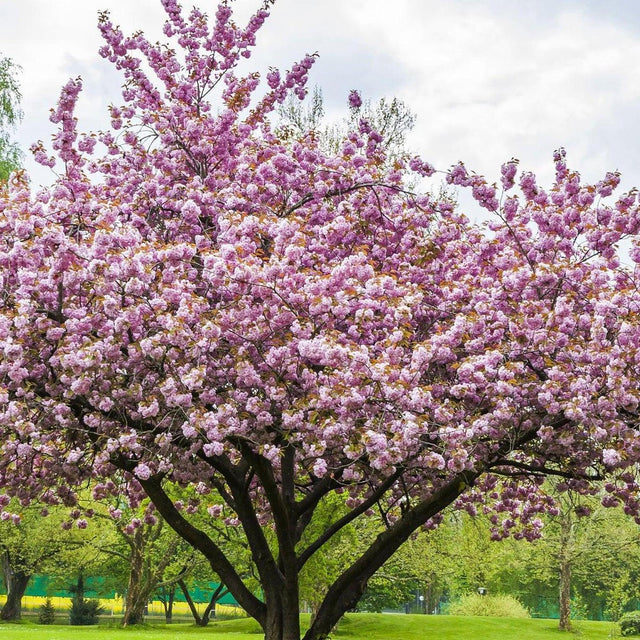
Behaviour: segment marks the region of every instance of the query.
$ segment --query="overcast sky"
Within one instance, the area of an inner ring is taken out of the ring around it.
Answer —
[[[560,146],[567,148],[569,165],[595,181],[608,170],[622,170],[624,186],[640,185],[640,4],[639,0],[338,0],[278,0],[259,37],[252,63],[260,71],[274,65],[284,69],[308,51],[321,54],[310,80],[322,88],[330,116],[345,114],[349,89],[360,89],[364,98],[400,97],[418,117],[409,145],[441,170],[462,159],[469,168],[497,179],[500,163],[513,157],[548,180],[552,173],[551,153]],[[22,80],[24,121],[16,137],[25,150],[36,139],[48,141],[53,130],[47,116],[67,78],[83,76],[85,86],[78,114],[83,131],[104,126],[107,104],[119,102],[120,78],[97,53],[101,41],[96,27],[98,10],[106,8],[127,33],[141,28],[154,40],[160,38],[164,13],[159,0],[0,0],[0,52],[23,66]],[[239,18],[257,7],[260,0],[237,0],[235,4]],[[210,0],[198,0],[198,5],[213,14],[217,3]],[[36,174],[39,182],[48,181],[46,174]]]

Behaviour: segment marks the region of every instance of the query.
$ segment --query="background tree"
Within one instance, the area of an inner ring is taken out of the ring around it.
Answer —
[[[101,555],[103,563],[111,568],[111,574],[119,577],[119,591],[125,594],[125,611],[122,621],[124,627],[143,623],[149,601],[157,591],[175,586],[185,571],[178,569],[185,563],[185,558],[193,555],[192,548],[185,549],[181,539],[170,529],[148,500],[134,506],[125,505],[118,497],[117,477],[115,482],[93,491],[93,500],[89,501],[101,534],[96,540],[95,551]],[[169,622],[171,609],[167,601],[167,618]]]
[[[20,517],[13,519],[8,518],[0,521],[0,553],[2,560],[1,571],[7,597],[0,613],[0,620],[17,620],[21,618],[22,599],[33,575],[51,572],[60,558],[71,546],[76,547],[75,542],[69,534],[61,528],[62,522],[66,520],[66,514],[58,509],[46,519],[42,515],[43,505],[33,504],[32,506],[19,508]]]
[[[529,573],[557,591],[559,607],[559,629],[570,631],[571,619],[576,616],[599,618],[606,614],[617,620],[627,604],[637,597],[634,578],[640,549],[637,525],[618,509],[605,508],[599,503],[602,495],[580,496],[570,491],[556,492],[557,498],[557,512],[546,517],[545,536],[534,544],[532,549],[523,549],[522,559],[529,567]]]
[[[53,186],[35,194],[20,178],[0,195],[0,484],[6,494],[27,501],[43,494],[73,506],[78,488],[93,477],[100,486],[124,474],[124,496],[135,508],[148,496],[167,523],[204,557],[244,609],[259,622],[268,640],[299,640],[300,576],[313,556],[356,521],[378,518],[380,534],[332,580],[305,637],[324,640],[341,616],[356,605],[373,575],[419,528],[436,526],[448,506],[499,512],[496,535],[538,536],[541,513],[554,505],[541,483],[545,475],[562,476],[572,490],[583,491],[606,474],[614,474],[611,489],[639,519],[638,482],[630,471],[637,458],[640,287],[633,266],[639,259],[640,210],[634,192],[608,201],[620,178],[609,173],[598,184],[583,184],[557,151],[555,183],[545,191],[528,172],[521,176],[518,195],[511,195],[518,167],[511,161],[502,166],[502,190],[458,164],[445,174],[449,184],[469,189],[491,218],[484,228],[472,224],[447,199],[408,192],[407,185],[435,169],[417,157],[389,163],[383,137],[364,117],[346,135],[337,152],[326,152],[313,134],[291,143],[280,140],[269,121],[290,92],[302,97],[313,57],[306,57],[285,74],[269,71],[263,90],[256,74],[240,77],[234,72],[267,15],[267,2],[244,28],[233,23],[229,3],[221,3],[211,26],[197,8],[185,17],[173,0],[162,1],[168,17],[164,32],[175,46],[153,45],[139,33],[127,38],[103,13],[99,26],[106,42],[100,52],[126,76],[122,107],[111,107],[112,130],[98,135],[79,135],[73,113],[81,82],[68,82],[51,118],[60,125],[51,156],[42,144],[35,149],[36,160],[59,169]],[[174,498],[175,486],[192,487],[206,509],[212,491],[243,530],[264,596],[254,594],[222,548]],[[309,527],[332,494],[345,495],[346,508],[312,536]],[[630,248],[626,268],[615,245],[625,237]],[[361,98],[350,94],[351,109],[361,109]]]
[[[45,625],[55,624],[56,615],[55,608],[51,599],[46,597],[45,603],[39,608],[38,617],[38,624]]]
[[[9,132],[22,118],[20,107],[21,96],[19,83],[17,78],[20,68],[9,58],[0,56],[0,184],[7,181],[11,172],[19,167],[22,155],[17,144],[11,141]]]
[[[196,511],[193,515],[192,522],[214,539],[226,557],[237,570],[247,588],[253,592],[259,592],[260,584],[256,566],[251,557],[251,550],[236,517],[220,499],[211,494],[207,511]],[[181,559],[183,563],[179,570],[180,578],[177,583],[189,607],[197,626],[204,627],[216,616],[216,604],[230,592],[219,576],[214,572],[204,556],[193,551]],[[208,584],[210,585],[208,602],[201,614],[192,596],[194,587],[201,589]],[[194,507],[197,503],[194,492],[183,491],[179,494],[183,503]]]
[[[85,598],[85,579],[81,570],[74,585],[70,585],[69,589],[73,594],[70,608],[69,621],[70,625],[77,626],[86,626],[98,624],[100,615],[104,612],[98,600]]]
[[[406,146],[407,136],[414,127],[416,118],[407,105],[397,98],[381,98],[375,103],[369,100],[362,101],[358,92],[352,91],[349,116],[340,122],[327,123],[325,117],[324,101],[321,89],[317,85],[302,103],[298,96],[290,95],[277,110],[278,119],[276,131],[280,139],[291,143],[310,134],[316,136],[322,149],[329,153],[338,153],[351,130],[356,129],[364,122],[381,136],[380,145],[384,150],[387,163],[391,166],[401,158],[408,158],[410,154]]]
[[[158,545],[160,539],[165,532],[164,520],[158,519],[154,522],[149,522],[141,525],[125,538],[130,546],[130,563],[131,567],[129,583],[126,592],[125,615],[123,619],[123,626],[139,624],[143,622],[150,596],[165,583],[164,576],[166,569],[172,561],[180,540],[174,534],[164,544]],[[157,545],[165,552],[159,555]],[[172,577],[171,582],[177,581],[177,577]],[[152,551],[149,546],[157,546]]]

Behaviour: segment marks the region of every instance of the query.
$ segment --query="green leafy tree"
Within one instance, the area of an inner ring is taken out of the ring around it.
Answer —
[[[153,506],[146,501],[136,507],[129,507],[122,504],[110,504],[110,496],[98,493],[99,499],[90,504],[95,512],[93,519],[104,534],[94,539],[94,549],[101,558],[102,566],[108,567],[118,584],[120,591],[125,593],[125,612],[122,622],[124,627],[143,623],[147,604],[154,593],[175,585],[181,576],[170,568],[180,561],[178,550],[186,546],[155,512]]]
[[[74,626],[85,626],[98,624],[99,620],[99,615],[103,613],[103,609],[100,605],[99,601],[85,598],[85,590],[84,577],[82,571],[78,576],[76,584],[71,587],[73,594],[72,602],[70,610],[70,624]]]
[[[12,171],[19,167],[22,155],[17,144],[11,140],[9,133],[11,129],[15,127],[22,117],[22,112],[20,108],[21,95],[19,83],[17,77],[20,68],[9,58],[0,56],[0,183],[7,181]]]
[[[197,626],[204,627],[216,616],[216,605],[230,590],[213,570],[202,554],[191,548],[189,553],[184,553],[171,569],[179,578],[177,583],[189,607]],[[218,542],[225,555],[239,568],[245,584],[255,593],[259,593],[259,582],[257,569],[253,561],[247,539],[238,523],[236,513],[211,495],[206,514],[200,513],[193,514],[201,529]],[[191,594],[196,587],[202,590],[207,583],[210,587],[209,601],[203,612],[199,612]],[[180,490],[181,502],[189,506],[195,504],[196,495],[190,490]],[[266,530],[265,534],[268,538],[271,534]]]
[[[143,522],[131,532],[123,530],[123,537],[129,548],[130,573],[126,596],[125,615],[122,622],[123,626],[141,624],[144,620],[145,609],[151,596],[155,590],[167,584],[164,575],[166,570],[171,563],[179,543],[178,537],[167,527],[161,518],[150,519],[148,516],[146,522]],[[178,578],[174,577],[167,582],[170,584],[175,582]]]
[[[558,497],[559,515],[548,517],[545,539],[539,542],[536,560],[546,565],[548,571],[557,577],[560,614],[560,629],[571,630],[571,618],[580,613],[585,616],[598,617],[604,613],[617,619],[627,605],[637,594],[638,562],[640,554],[640,540],[637,525],[618,509],[609,509],[602,506],[597,496],[590,498],[567,492]]]
[[[20,620],[22,599],[30,580],[35,574],[53,571],[62,554],[71,547],[77,548],[68,531],[62,530],[61,525],[66,516],[61,509],[54,509],[47,519],[42,517],[43,505],[34,505],[20,509],[20,519],[0,521],[0,552],[2,577],[7,594],[7,599],[0,613],[0,620]]]
[[[40,608],[38,616],[38,624],[49,625],[55,623],[55,609],[53,604],[50,598],[47,598],[44,604]]]
[[[491,540],[492,522],[481,516],[473,518],[465,514],[452,514],[441,528],[441,533],[449,542],[442,547],[438,569],[445,582],[447,591],[456,599],[475,592],[479,586],[485,586],[490,594],[508,594],[518,598],[525,606],[541,615],[559,615],[560,629],[569,630],[575,617],[600,618],[604,615],[616,619],[637,595],[638,571],[640,564],[640,549],[637,525],[620,510],[602,507],[600,495],[580,496],[576,492],[560,490],[549,481],[545,487],[555,498],[557,511],[544,517],[544,537],[530,542],[508,538],[497,543]]]

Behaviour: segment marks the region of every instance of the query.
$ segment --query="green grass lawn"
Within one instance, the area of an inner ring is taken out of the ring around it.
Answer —
[[[434,616],[379,614],[349,614],[340,624],[333,636],[336,640],[572,640],[608,640],[619,637],[617,626],[611,623],[583,621],[576,622],[574,632],[567,634],[559,631],[555,620],[444,616]],[[196,636],[210,640],[257,640],[262,636],[258,625],[251,620],[242,619],[216,622],[202,630],[190,624],[157,625],[124,629],[114,626],[101,625],[97,627],[41,626],[29,622],[16,624],[0,624],[0,639],[9,640],[195,640]]]

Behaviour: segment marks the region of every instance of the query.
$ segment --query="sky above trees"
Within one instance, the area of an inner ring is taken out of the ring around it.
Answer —
[[[441,170],[463,159],[469,168],[497,179],[500,163],[514,156],[544,179],[552,177],[551,152],[564,145],[572,166],[580,167],[586,179],[599,179],[607,169],[623,171],[623,185],[637,184],[640,148],[628,142],[633,139],[640,97],[640,7],[632,0],[540,0],[534,3],[515,3],[504,0],[454,0],[444,3],[433,0],[396,0],[392,5],[384,0],[278,0],[259,38],[259,48],[246,69],[287,68],[306,53],[320,53],[309,82],[323,88],[329,118],[346,114],[349,89],[360,88],[364,98],[399,97],[419,116],[408,145]],[[25,150],[37,138],[47,142],[54,128],[48,121],[48,110],[55,104],[61,86],[71,77],[83,76],[85,88],[77,110],[82,130],[107,126],[106,105],[119,101],[120,78],[97,53],[101,41],[96,27],[98,11],[108,5],[114,22],[128,32],[142,28],[153,40],[161,36],[163,13],[159,0],[61,0],[53,4],[34,0],[4,0],[0,12],[0,50],[22,65],[25,119],[16,137]],[[247,15],[259,4],[257,0],[238,0],[234,6],[239,16]],[[203,0],[196,4],[213,13],[215,3]],[[41,169],[34,175],[39,183],[50,179]]]

